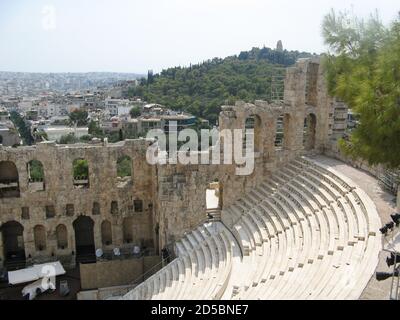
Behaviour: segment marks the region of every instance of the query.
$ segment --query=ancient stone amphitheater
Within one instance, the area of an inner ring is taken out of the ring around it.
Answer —
[[[376,297],[366,294],[366,288],[376,287],[373,277],[377,264],[382,262],[382,241],[379,229],[395,208],[390,199],[380,191],[375,177],[357,169],[338,151],[338,140],[346,134],[348,110],[346,106],[327,93],[323,67],[317,59],[303,59],[286,71],[283,100],[268,102],[259,100],[252,103],[237,102],[234,106],[222,106],[218,124],[220,130],[254,130],[254,171],[247,175],[236,175],[237,164],[150,164],[146,158],[147,151],[157,145],[150,139],[127,140],[116,144],[95,143],[61,146],[49,141],[30,147],[10,148],[0,147],[0,271],[58,259],[64,266],[74,268],[78,263],[97,262],[95,252],[99,250],[112,256],[115,248],[129,256],[133,249],[138,248],[157,258],[168,250],[171,254],[169,263],[163,262],[163,268],[137,272],[139,280],[125,279],[132,282],[129,288],[96,298],[141,299],[355,299]],[[87,159],[87,174],[84,180],[73,177],[73,163],[78,159]],[[42,164],[44,178],[39,182],[32,180],[29,169],[33,159]],[[118,175],[118,160],[127,156],[132,173],[122,180]],[[104,285],[90,284],[84,289],[105,288],[117,285],[108,283]],[[212,208],[208,206],[208,194],[219,195]],[[379,288],[375,292],[389,292]]]
[[[333,169],[305,157],[301,157],[291,162],[222,212],[222,222],[208,222],[189,232],[176,243],[177,258],[161,270],[126,295],[122,299],[269,299],[358,299],[378,264],[378,254],[381,249],[380,222],[374,203],[364,192],[351,181]]]

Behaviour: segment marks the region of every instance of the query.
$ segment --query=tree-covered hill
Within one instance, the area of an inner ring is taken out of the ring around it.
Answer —
[[[308,57],[312,54],[297,51],[275,50],[268,48],[254,48],[250,51],[241,52],[238,56],[231,56],[224,59],[216,58],[188,67],[179,67],[169,68],[156,75],[149,74],[148,79],[142,79],[139,86],[131,89],[129,93],[130,97],[137,96],[149,102],[163,104],[172,109],[186,111],[215,123],[218,118],[221,105],[232,104],[239,99],[249,102],[259,99],[266,100],[271,100],[272,91],[271,89],[272,77],[275,77],[273,89],[282,93],[283,89],[282,79],[285,74],[285,67],[292,65],[301,57]]]

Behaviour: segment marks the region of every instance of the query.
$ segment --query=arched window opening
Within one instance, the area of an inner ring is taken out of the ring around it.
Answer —
[[[76,189],[77,188],[88,188],[89,186],[89,168],[88,161],[84,159],[75,159],[73,163],[73,183]]]
[[[130,157],[125,155],[118,158],[117,163],[117,181],[118,187],[122,187],[126,185],[131,181],[132,177],[132,161]]]
[[[9,161],[0,161],[0,198],[7,198],[18,197],[20,196],[19,181],[19,176],[18,171],[16,166],[13,162]]]
[[[32,160],[27,164],[28,174],[29,187],[31,191],[41,191],[45,190],[44,177],[44,170],[43,165],[40,161],[36,160]]]

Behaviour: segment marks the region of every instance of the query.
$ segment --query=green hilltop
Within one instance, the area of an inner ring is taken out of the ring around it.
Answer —
[[[239,54],[222,59],[217,58],[187,67],[176,67],[165,69],[161,73],[153,75],[150,71],[147,79],[142,78],[138,87],[129,89],[129,97],[137,96],[149,102],[162,104],[174,110],[180,110],[192,113],[198,117],[206,119],[213,123],[217,121],[221,105],[228,104],[233,104],[238,100],[249,102],[256,100],[272,100],[276,96],[281,96],[283,92],[283,80],[285,73],[285,68],[294,64],[296,59],[313,56],[309,53],[276,49],[264,48],[254,48],[250,51],[244,51]]]

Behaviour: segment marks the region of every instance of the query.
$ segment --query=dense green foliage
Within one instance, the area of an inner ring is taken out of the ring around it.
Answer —
[[[283,66],[288,67],[295,64],[298,59],[301,58],[310,57],[311,55],[310,53],[295,51],[280,50],[276,50],[265,47],[263,48],[254,48],[249,51],[244,51],[239,54],[238,59],[242,61],[252,60],[261,61],[266,61],[273,64],[278,64]]]
[[[132,118],[136,118],[140,116],[141,115],[141,111],[140,107],[136,106],[134,107],[130,110],[130,115]]]
[[[131,158],[127,156],[122,156],[124,157],[119,158],[117,162],[117,176],[122,178],[124,177],[131,176],[132,174],[132,162]]]
[[[37,160],[33,160],[29,162],[29,174],[31,181],[39,182],[44,180],[44,173],[43,166],[41,162]]]
[[[378,18],[373,16],[367,21],[362,21],[343,13],[337,14],[332,12],[324,18],[323,33],[326,43],[332,48],[332,53],[326,56],[325,63],[327,70],[328,87],[330,94],[343,100],[359,117],[359,124],[348,139],[340,141],[341,149],[349,156],[366,160],[371,164],[382,164],[392,167],[400,167],[400,18],[389,27],[384,27]]]
[[[70,112],[69,116],[71,124],[75,125],[76,123],[77,125],[78,126],[83,126],[87,125],[88,121],[88,112],[84,110],[81,110],[77,109]]]
[[[33,131],[33,136],[35,143],[39,142],[46,141],[48,140],[48,136],[46,132],[42,131],[37,131],[39,130],[35,129]]]
[[[79,140],[73,133],[69,133],[69,134],[61,136],[58,142],[60,144],[73,144],[79,142]]]
[[[82,136],[78,139],[82,142],[87,143],[91,141],[93,137],[90,135],[84,135]]]
[[[89,124],[88,129],[88,131],[89,135],[80,138],[81,141],[88,141],[93,138],[97,138],[103,140],[106,138],[108,139],[108,142],[113,143],[124,140],[125,139],[136,139],[140,137],[136,134],[129,132],[125,132],[123,133],[121,129],[117,132],[108,133],[104,133],[102,129],[99,127],[98,123],[92,120]]]
[[[19,133],[25,145],[30,145],[32,144],[34,140],[31,134],[30,128],[27,125],[24,119],[23,118],[18,112],[12,111],[10,114],[11,121],[13,122]]]
[[[73,162],[73,173],[74,179],[87,179],[89,175],[89,172],[88,161],[83,159],[78,159]]]
[[[130,96],[137,96],[149,102],[164,104],[171,109],[187,111],[199,117],[207,119],[214,123],[218,118],[221,106],[225,104],[233,104],[238,100],[243,100],[249,102],[259,99],[266,100],[271,100],[271,90],[272,77],[277,76],[273,87],[283,93],[283,77],[285,73],[285,67],[294,64],[298,58],[310,56],[310,54],[293,51],[282,51],[265,48],[261,49],[255,48],[250,51],[241,53],[237,56],[233,56],[223,59],[215,58],[202,63],[188,67],[175,67],[164,70],[159,74],[153,75],[148,80],[142,79],[140,84],[129,92]]]
[[[99,126],[98,122],[91,120],[88,126],[88,134],[96,137],[101,138],[104,136],[103,132]]]
[[[99,126],[97,122],[91,121],[88,126],[88,134],[82,136],[78,138],[72,133],[65,135],[61,136],[57,143],[62,144],[89,143],[93,138],[97,138],[103,141],[106,137],[110,143],[115,143],[121,141],[125,139],[136,139],[140,137],[136,134],[126,132],[128,133],[123,134],[122,129],[116,132],[108,133],[104,133],[102,129]]]

